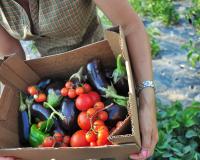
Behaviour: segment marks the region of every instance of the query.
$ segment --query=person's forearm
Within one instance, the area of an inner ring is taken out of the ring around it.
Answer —
[[[146,80],[153,80],[152,65],[151,52],[149,40],[143,24],[138,17],[138,20],[123,27],[124,32],[126,37],[128,49],[130,54],[131,64],[135,75],[136,81],[136,83],[140,83]]]

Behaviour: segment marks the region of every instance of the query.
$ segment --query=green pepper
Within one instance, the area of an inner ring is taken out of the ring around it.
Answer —
[[[60,103],[63,97],[62,97],[60,93],[57,92],[52,89],[50,89],[48,93],[47,99],[47,103],[54,108],[56,108]],[[45,105],[43,105],[47,108],[49,108],[49,106]]]
[[[38,129],[36,124],[33,124],[31,127],[30,135],[29,140],[30,145],[33,147],[37,147],[42,144],[45,138],[49,136],[49,134],[46,134],[42,132]]]
[[[113,76],[112,74],[114,84],[115,84],[121,79],[127,76],[126,68],[125,67],[123,63],[122,62],[122,56],[120,53],[117,58],[117,67],[113,72]]]

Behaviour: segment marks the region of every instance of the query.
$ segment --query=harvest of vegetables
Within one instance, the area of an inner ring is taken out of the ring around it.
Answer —
[[[50,78],[44,79],[34,85],[27,87],[27,93],[20,93],[19,124],[19,130],[20,142],[22,146],[41,147],[73,147],[96,146],[111,145],[112,143],[108,141],[108,137],[112,131],[119,127],[122,122],[128,116],[127,106],[128,96],[128,86],[126,70],[120,54],[117,58],[117,67],[113,70],[107,68],[103,70],[100,59],[94,59],[90,61],[76,73],[66,80]]]

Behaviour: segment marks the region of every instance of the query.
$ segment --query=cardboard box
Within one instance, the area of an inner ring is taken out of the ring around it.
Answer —
[[[2,94],[0,101],[0,156],[14,156],[26,160],[48,160],[52,159],[61,160],[65,159],[72,160],[77,160],[93,158],[115,158],[118,160],[126,160],[130,154],[139,152],[141,147],[140,136],[138,121],[137,105],[136,100],[133,75],[131,69],[128,53],[124,36],[120,28],[120,32],[110,31],[105,31],[105,40],[76,49],[65,53],[41,58],[33,60],[23,61],[15,55],[11,56],[2,63],[0,67],[0,80],[6,85]],[[123,55],[127,70],[129,86],[129,104],[128,106],[129,116],[124,122],[122,127],[111,135],[110,135],[109,139],[115,143],[116,145],[99,147],[63,148],[52,148],[48,149],[44,148],[19,148],[17,116],[19,105],[19,90],[25,90],[28,85],[33,84],[42,78],[47,77],[67,77],[78,70],[80,66],[85,65],[91,58],[97,57],[101,59],[104,67],[113,67],[115,64],[115,56],[120,53]],[[125,134],[126,127],[131,127],[132,134]]]

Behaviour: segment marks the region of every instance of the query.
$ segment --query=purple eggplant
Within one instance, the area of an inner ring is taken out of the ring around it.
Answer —
[[[94,87],[103,95],[107,94],[104,92],[103,88],[107,88],[109,85],[109,84],[106,79],[103,73],[100,62],[100,59],[94,59],[88,63],[86,67],[87,72],[87,76],[89,81],[93,87]]]
[[[42,121],[46,120],[50,117],[51,111],[45,108],[40,104],[34,103],[33,105],[32,103],[31,110],[31,114],[33,118],[37,118],[41,120]]]
[[[112,79],[113,69],[107,68],[105,68],[104,71],[104,75],[109,83],[110,81],[111,83]]]
[[[124,78],[124,77],[120,79],[115,83],[114,84],[115,89],[116,87],[117,92],[119,95],[128,96],[129,89],[128,82],[127,78]]]
[[[72,99],[66,98],[62,101],[60,108],[60,112],[65,116],[65,119],[64,120],[60,120],[60,122],[63,128],[64,129],[70,134],[74,132],[78,127],[77,122],[78,113],[79,113],[75,106],[75,102]]]
[[[61,124],[57,118],[52,119],[54,120],[54,124],[53,133],[60,133],[64,135],[65,135],[65,131],[62,129]]]
[[[29,141],[30,130],[30,126],[28,113],[26,104],[24,102],[24,98],[23,93],[20,92],[20,104],[18,116],[18,124],[19,130],[18,128],[19,136],[19,141],[22,146],[27,146]]]
[[[38,82],[37,87],[41,90],[45,90],[48,85],[54,81],[50,78],[44,78],[46,79],[42,79],[42,80]]]
[[[28,145],[30,130],[30,126],[29,122],[28,113],[27,111],[23,111],[23,112],[20,111],[18,115],[19,131],[19,140],[21,145],[26,146]]]
[[[107,109],[106,110],[109,116],[107,121],[105,122],[108,126],[113,127],[115,127],[117,122],[120,121],[126,120],[124,119],[127,117],[128,113],[127,108],[126,108],[123,106],[121,106],[117,104],[114,103]]]
[[[52,80],[52,83],[51,83],[46,87],[45,92],[48,96],[49,91],[53,89],[56,93],[60,94],[60,90],[64,87],[64,81],[60,79],[56,79]]]

